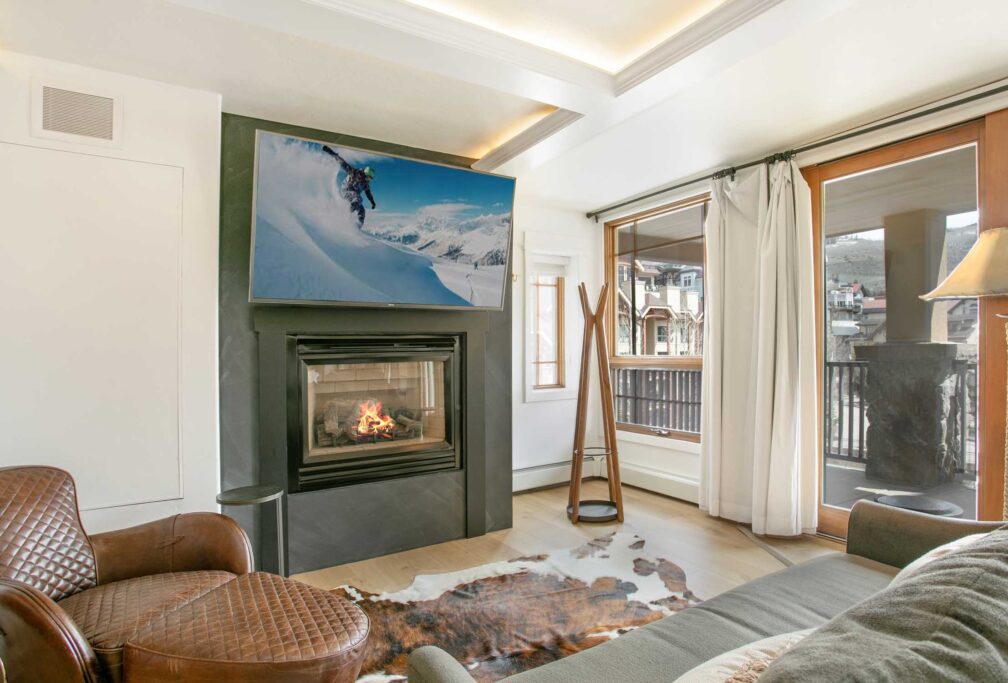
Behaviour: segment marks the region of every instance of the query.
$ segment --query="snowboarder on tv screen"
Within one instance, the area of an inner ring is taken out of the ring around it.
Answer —
[[[325,144],[321,149],[336,159],[346,174],[340,189],[342,195],[350,204],[351,213],[356,214],[358,228],[362,228],[366,214],[363,198],[365,195],[370,202],[372,210],[377,207],[370,188],[370,183],[374,176],[374,172],[370,166],[366,166],[362,169],[357,168],[348,163],[341,155]]]

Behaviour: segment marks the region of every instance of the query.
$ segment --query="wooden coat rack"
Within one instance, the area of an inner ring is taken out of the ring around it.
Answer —
[[[609,283],[603,285],[594,313],[591,307],[585,284],[581,283],[578,288],[585,323],[581,359],[570,486],[567,513],[572,522],[576,524],[580,521],[591,522],[623,521],[624,517],[615,424],[614,399],[612,388],[607,343],[604,326],[604,315],[608,299]],[[588,399],[590,384],[589,370],[593,334],[597,342],[597,360],[600,385],[605,446],[585,447]],[[583,474],[583,463],[587,454],[593,456],[603,454],[606,462],[609,500],[580,500],[580,493]]]

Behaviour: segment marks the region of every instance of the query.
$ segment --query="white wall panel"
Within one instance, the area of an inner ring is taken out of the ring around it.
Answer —
[[[219,487],[217,304],[220,119],[220,95],[9,52],[0,52],[0,466],[41,463],[61,466],[75,475],[86,529],[93,532],[140,523],[179,512],[218,509],[214,499]],[[95,146],[84,140],[42,138],[31,135],[32,92],[40,82],[80,92],[112,93],[121,98],[121,136],[115,146]]]
[[[0,203],[5,228],[0,260],[3,321],[9,332],[0,337],[0,442],[3,453],[16,454],[20,464],[51,464],[73,471],[78,481],[82,510],[182,498],[179,401],[180,397],[180,254],[182,227],[182,168],[0,142]]]

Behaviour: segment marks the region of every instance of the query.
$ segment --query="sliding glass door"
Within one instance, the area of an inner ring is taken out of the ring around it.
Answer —
[[[977,300],[926,303],[918,297],[934,288],[961,260],[978,236],[978,154],[982,127],[969,125],[818,167],[805,173],[813,187],[818,266],[819,354],[821,376],[820,531],[845,537],[848,511],[858,499],[871,499],[900,507],[955,517],[977,519],[978,429],[978,367],[981,343]]]

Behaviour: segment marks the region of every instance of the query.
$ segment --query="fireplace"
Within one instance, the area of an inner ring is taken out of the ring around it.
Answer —
[[[461,468],[462,351],[459,336],[394,336],[370,337],[288,337],[288,453],[289,491],[295,492]]]

